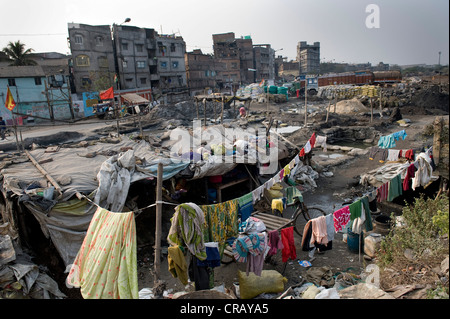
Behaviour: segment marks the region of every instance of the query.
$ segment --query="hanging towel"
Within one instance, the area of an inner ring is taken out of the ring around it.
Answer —
[[[269,239],[269,243],[270,249],[268,252],[268,255],[271,256],[276,254],[278,250],[282,250],[284,246],[283,245],[282,241],[280,239],[279,235],[278,230],[272,230],[274,231],[270,231],[268,235]]]
[[[304,157],[305,155],[305,150],[303,146],[299,153],[299,157]]]
[[[342,230],[342,228],[346,226],[350,219],[350,213],[349,206],[345,206],[345,207],[338,210],[333,213],[334,221],[334,227],[336,232],[338,232]]]
[[[305,153],[309,153],[311,150],[311,145],[309,139],[308,141],[305,145],[304,147]]]
[[[350,216],[350,220],[353,220],[357,218],[361,217],[361,202],[362,201],[358,200],[349,205]]]
[[[283,177],[285,177],[285,176],[290,174],[291,168],[290,170],[289,164],[284,167]]]
[[[395,139],[391,133],[390,135],[384,136],[380,136],[378,143],[378,147],[385,149],[395,147],[396,143],[395,144]]]
[[[168,269],[174,278],[178,278],[183,285],[187,285],[188,281],[188,266],[184,255],[178,245],[173,246],[168,246]]]
[[[409,160],[414,160],[414,151],[411,149],[409,149],[409,151],[408,149],[404,155],[405,158]]]
[[[288,259],[291,258],[291,260],[295,260],[297,257],[296,253],[296,249],[294,241],[293,226],[291,227],[281,229],[281,235],[282,243],[284,247],[282,251],[282,262],[286,263]]]
[[[365,196],[361,198],[361,202],[363,206],[363,210],[365,215],[365,221],[366,231],[371,231],[373,230],[373,226],[371,212],[369,204],[369,200],[368,196]]]
[[[315,146],[320,145],[325,153],[326,151],[327,153],[327,146],[326,142],[327,138],[326,136],[321,136],[319,135],[316,137]]]
[[[291,205],[298,199],[299,202],[303,202],[303,196],[301,192],[295,186],[291,186],[286,188],[286,191],[287,205]]]
[[[329,242],[333,241],[335,236],[334,222],[333,215],[334,214],[329,214],[325,216],[326,220],[327,232],[327,237]]]
[[[389,183],[389,182],[384,183],[384,184],[377,188],[377,202],[379,202],[386,201],[388,197]]]
[[[252,193],[249,193],[239,198],[238,199],[239,210],[238,214],[239,214],[241,218],[241,222],[246,220],[250,216],[253,211],[253,197]]]
[[[267,235],[264,231],[263,233],[249,235],[253,244],[253,248],[250,251],[250,253],[247,259],[247,264],[246,271],[247,277],[251,271],[256,275],[260,277],[262,272],[264,263],[265,254],[267,246],[268,241],[267,240]]]
[[[271,206],[272,210],[274,210],[276,209],[280,211],[280,213],[283,213],[283,210],[284,206],[282,198],[278,198],[280,199],[273,199],[272,202]]]
[[[122,213],[111,212],[99,207],[92,218],[85,237],[67,278],[67,283],[75,287],[81,287],[80,291],[84,299],[138,299],[137,253],[136,250],[136,233],[134,212]]]
[[[387,200],[390,201],[394,200],[397,197],[401,195],[402,195],[402,183],[401,174],[398,174],[398,175],[391,179],[389,182],[388,196]]]

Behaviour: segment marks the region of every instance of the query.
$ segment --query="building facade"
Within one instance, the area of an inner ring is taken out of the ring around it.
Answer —
[[[115,61],[110,25],[102,25],[96,26],[74,23],[68,23],[68,30],[69,36],[68,40],[72,56],[72,73],[74,88],[74,92],[81,92],[102,90],[113,85],[115,72]]]
[[[255,76],[252,82],[259,82],[263,80],[275,80],[275,51],[271,48],[270,44],[263,44],[261,45],[253,45],[254,57],[254,67],[255,71],[254,72]]]
[[[7,125],[12,125],[14,117],[19,125],[31,122],[47,122],[57,120],[63,120],[74,119],[76,115],[71,104],[67,62],[65,68],[53,67],[47,67],[38,65],[32,66],[12,66],[0,67],[0,115],[6,121]],[[14,114],[5,107],[6,95],[8,86],[17,106],[13,109]]]
[[[308,45],[306,41],[298,42],[297,49],[297,61],[299,61],[299,71],[300,75],[311,74],[318,74],[320,71],[320,42],[315,42],[311,45]]]
[[[187,52],[185,55],[185,60],[187,79],[190,95],[193,96],[199,94],[204,94],[205,89],[210,89],[214,92],[222,87],[223,83],[221,76],[225,68],[225,64],[217,60],[213,55],[203,54],[201,50],[198,49],[191,52]]]

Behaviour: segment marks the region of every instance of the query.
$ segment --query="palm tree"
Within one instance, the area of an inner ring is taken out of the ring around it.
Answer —
[[[35,50],[30,48],[26,50],[25,49],[25,44],[21,43],[19,39],[18,41],[14,42],[9,42],[7,46],[2,51],[14,62],[10,65],[13,66],[37,65],[37,62],[29,58],[30,53]]]

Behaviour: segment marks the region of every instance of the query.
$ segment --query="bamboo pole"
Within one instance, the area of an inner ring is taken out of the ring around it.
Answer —
[[[156,197],[156,216],[155,237],[154,260],[154,275],[155,273],[154,281],[155,285],[159,280],[160,276],[160,268],[161,244],[162,210],[162,185],[163,169],[163,165],[160,161],[158,164],[157,174]]]
[[[60,186],[48,173],[34,158],[27,150],[24,150],[24,151],[28,157],[39,171],[40,171],[55,188],[60,194],[62,194],[62,190]]]
[[[224,96],[222,96],[222,103],[221,118],[221,123],[223,126],[223,120],[224,106]]]

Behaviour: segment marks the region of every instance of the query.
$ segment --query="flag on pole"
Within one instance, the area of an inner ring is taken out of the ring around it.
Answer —
[[[113,87],[110,87],[109,89],[100,92],[100,99],[103,100],[114,99],[114,94]]]
[[[16,104],[14,100],[8,85],[7,90],[7,94],[6,98],[5,105],[6,108],[11,111],[15,108]]]
[[[116,73],[114,76],[114,83],[117,83],[118,81],[118,77]]]

